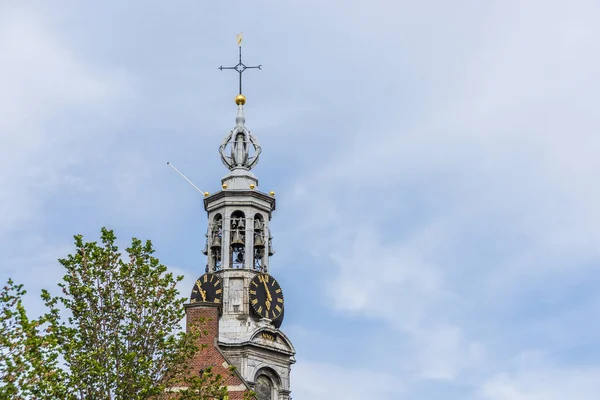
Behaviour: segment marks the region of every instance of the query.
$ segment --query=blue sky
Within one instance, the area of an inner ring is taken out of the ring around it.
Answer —
[[[226,171],[218,158],[218,144],[235,123],[236,76],[216,67],[236,63],[235,35],[242,30],[247,64],[263,64],[263,71],[249,71],[245,83],[247,125],[259,139],[264,151],[255,170],[262,191],[275,190],[278,203],[271,225],[277,252],[270,264],[286,295],[286,318],[283,326],[299,352],[292,373],[293,399],[538,400],[597,399],[600,388],[599,262],[600,258],[600,147],[598,102],[600,58],[599,4],[595,1],[370,1],[276,1],[180,2],[134,1],[56,2],[3,1],[0,11],[0,278],[11,276],[29,289],[28,303],[34,312],[41,310],[36,293],[60,280],[62,272],[56,260],[72,251],[72,235],[79,233],[96,241],[101,225],[114,229],[124,246],[132,236],[153,240],[160,260],[185,277],[185,295],[206,262],[201,252],[206,225],[201,196],[165,165],[170,160],[203,190],[216,192]]]

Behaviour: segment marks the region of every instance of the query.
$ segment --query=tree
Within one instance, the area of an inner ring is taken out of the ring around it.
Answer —
[[[53,297],[45,290],[41,296],[48,311],[38,320],[29,320],[21,302],[24,292],[21,287],[10,282],[2,293],[2,355],[0,359],[1,394],[10,394],[11,398],[117,400],[139,400],[162,397],[166,389],[183,382],[193,390],[170,393],[170,398],[223,399],[226,394],[223,377],[209,372],[200,376],[193,376],[188,369],[188,362],[199,349],[196,344],[198,337],[204,333],[201,327],[189,333],[181,332],[179,324],[185,314],[184,301],[175,286],[183,277],[175,277],[153,256],[154,250],[150,241],[143,242],[135,238],[123,257],[116,245],[113,231],[101,228],[101,246],[94,242],[84,242],[81,235],[75,236],[76,252],[59,261],[67,271],[60,285],[62,295]]]
[[[66,379],[66,374],[64,370],[58,367],[58,351],[51,335],[44,335],[40,330],[47,322],[45,317],[30,321],[21,300],[26,293],[22,285],[17,285],[10,278],[7,284],[0,292],[0,383],[0,398],[14,399],[35,398],[43,399],[58,398],[67,399],[64,383]]]

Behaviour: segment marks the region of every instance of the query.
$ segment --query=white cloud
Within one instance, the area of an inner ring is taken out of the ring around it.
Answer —
[[[25,7],[4,5],[0,18],[0,51],[2,58],[0,65],[0,108],[3,112],[0,121],[0,184],[3,188],[0,194],[0,236],[4,235],[19,224],[39,216],[45,197],[59,187],[84,186],[73,167],[91,159],[82,155],[83,150],[102,138],[91,136],[89,127],[83,121],[83,116],[103,115],[114,103],[129,92],[129,88],[121,73],[99,69],[79,59],[55,30],[40,15]]]
[[[286,199],[305,212],[298,236],[309,239],[315,258],[332,260],[330,294],[336,311],[379,319],[409,335],[415,347],[406,364],[414,363],[417,377],[462,381],[462,374],[479,367],[485,372],[501,370],[517,344],[499,345],[504,329],[509,330],[514,321],[497,319],[498,331],[482,335],[481,320],[494,319],[487,309],[519,310],[528,306],[517,301],[535,290],[539,299],[567,290],[561,283],[597,268],[600,254],[600,192],[594,183],[600,170],[599,116],[590,105],[595,104],[600,85],[596,72],[600,67],[598,27],[593,18],[598,5],[578,3],[567,11],[555,4],[511,2],[486,16],[486,26],[478,33],[480,45],[465,53],[460,47],[441,69],[457,71],[452,80],[436,87],[435,107],[429,107],[413,126],[396,122],[408,118],[400,104],[382,104],[370,126],[346,132],[333,155],[327,154],[323,167],[292,186]],[[413,67],[424,60],[418,53],[402,54]],[[465,33],[479,23],[462,16]],[[516,384],[515,393],[525,390]]]
[[[422,329],[412,332],[416,342],[415,367],[417,376],[422,379],[453,380],[466,371],[475,371],[478,365],[483,361],[484,349],[481,344],[466,341],[460,328],[455,326],[439,324],[427,329]]]
[[[440,271],[426,261],[419,249],[419,244],[429,236],[425,231],[404,242],[397,242],[385,245],[384,238],[368,225],[367,221],[356,218],[360,225],[360,229],[351,228],[341,233],[346,239],[346,244],[343,249],[333,249],[331,256],[339,270],[330,284],[337,290],[329,294],[334,305],[339,311],[363,311],[375,316],[386,319],[389,323],[402,328],[412,328],[420,325],[424,317],[423,313],[430,306],[445,296]],[[372,268],[374,273],[370,275],[371,279],[362,279],[356,278],[366,273],[365,266]]]
[[[510,374],[498,374],[485,383],[479,393],[480,399],[484,400],[562,400],[566,399],[593,400],[597,399],[600,392],[600,368],[569,368],[547,367],[539,369],[521,371]]]
[[[27,294],[24,299],[25,305],[30,316],[38,316],[46,311],[40,298],[41,290],[45,289],[54,295],[60,294],[56,284],[63,279],[65,271],[58,261],[59,258],[63,258],[72,252],[72,246],[64,246],[49,245],[44,237],[32,235],[28,236],[26,240],[19,244],[24,247],[13,252],[15,256],[9,256],[10,252],[6,252],[0,270],[0,284],[4,285],[9,276],[16,284],[23,284]]]
[[[357,132],[322,170],[308,177],[295,188],[298,205],[306,204],[313,218],[303,222],[306,231],[325,225],[333,239],[327,240],[333,259],[340,268],[339,283],[347,283],[367,263],[378,270],[376,286],[410,279],[409,287],[427,290],[441,285],[447,265],[441,266],[437,257],[442,253],[454,253],[448,263],[453,265],[465,255],[476,254],[481,250],[464,241],[455,244],[454,238],[467,234],[488,234],[501,241],[507,241],[512,237],[523,238],[505,249],[502,270],[514,267],[537,269],[556,263],[562,265],[568,256],[597,257],[600,232],[599,192],[593,183],[600,168],[600,140],[594,131],[600,122],[596,114],[584,109],[580,115],[571,105],[595,101],[594,88],[600,84],[593,71],[600,67],[599,52],[579,50],[596,48],[595,26],[588,10],[573,8],[564,16],[561,9],[550,7],[542,10],[531,5],[511,5],[508,15],[500,16],[484,36],[488,38],[479,56],[449,60],[469,70],[461,79],[462,92],[450,93],[439,88],[447,104],[423,119],[421,125],[400,133],[386,120],[373,127],[369,133]],[[404,213],[410,196],[421,200],[419,212],[424,214],[417,229],[403,221],[414,216]],[[348,300],[349,288],[341,284],[341,295],[347,307],[370,308],[359,294]],[[387,212],[399,229],[377,235],[379,221],[385,221]],[[551,19],[542,21],[536,18],[540,11]],[[444,248],[445,242],[459,245],[454,249]],[[508,32],[498,27],[505,24],[511,28]],[[433,232],[420,240],[427,228]],[[351,247],[346,244],[354,236]],[[489,242],[476,245],[490,246]]]
[[[403,389],[403,383],[393,375],[380,370],[377,365],[373,365],[369,368],[348,368],[322,363],[308,361],[304,362],[300,361],[292,367],[292,397],[300,399],[323,400],[339,399],[350,400],[379,399],[394,399]]]
[[[64,270],[57,260],[72,252],[71,236],[46,235],[43,230],[47,203],[55,194],[90,190],[90,182],[85,182],[83,169],[92,168],[100,147],[97,143],[106,140],[107,134],[98,137],[95,125],[109,114],[119,102],[131,94],[131,87],[122,72],[94,65],[81,59],[65,38],[51,23],[51,9],[44,13],[40,9],[15,3],[0,5],[0,53],[2,57],[0,64],[0,183],[0,237],[2,241],[0,248],[4,255],[0,270],[2,282],[10,277],[18,283],[24,283],[28,294],[25,299],[29,313],[37,316],[44,310],[39,295],[42,288],[55,292],[57,282],[63,278]]]

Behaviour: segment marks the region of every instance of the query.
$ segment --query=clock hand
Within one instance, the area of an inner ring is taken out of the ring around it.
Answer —
[[[196,287],[197,287],[199,292],[201,295],[204,302],[206,302],[206,293],[202,288],[198,282],[196,282]]]
[[[267,296],[268,300],[271,301],[272,299],[269,289],[268,289],[266,281],[263,280],[263,282]]]

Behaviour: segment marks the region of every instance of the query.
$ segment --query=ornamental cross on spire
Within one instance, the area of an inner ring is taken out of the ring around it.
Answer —
[[[254,66],[246,66],[242,61],[242,50],[241,46],[242,40],[242,33],[239,33],[236,38],[239,48],[239,61],[237,65],[229,67],[225,67],[221,66],[219,68],[221,71],[225,69],[236,70],[239,74],[239,94],[242,95],[242,73],[247,69],[255,69],[253,68],[261,69],[262,65]]]

